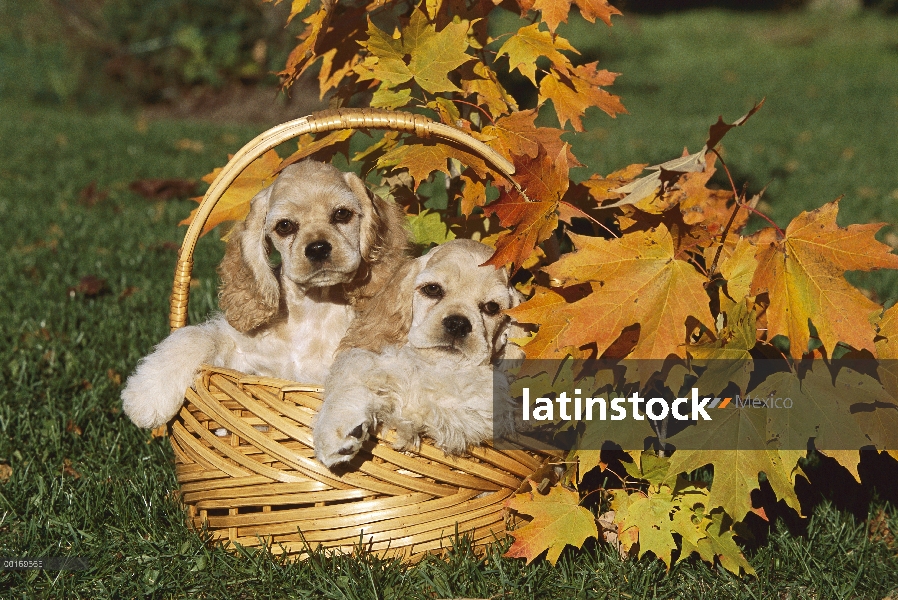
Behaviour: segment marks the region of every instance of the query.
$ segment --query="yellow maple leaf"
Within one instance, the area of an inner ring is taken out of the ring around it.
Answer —
[[[548,32],[539,30],[539,22],[532,25],[523,27],[505,41],[497,53],[497,58],[507,54],[509,60],[510,70],[517,69],[536,85],[536,64],[538,57],[546,56],[556,68],[565,69],[572,67],[570,60],[559,51],[570,51],[579,54],[568,40],[559,35],[555,36]]]
[[[249,211],[251,199],[260,191],[272,183],[276,175],[276,171],[282,162],[275,150],[270,150],[251,163],[236,179],[218,201],[209,216],[201,232],[201,236],[206,234],[219,224],[226,221],[240,221],[244,219]],[[211,184],[222,170],[219,167],[201,179]],[[197,206],[179,225],[189,225],[193,220],[198,210]],[[198,196],[194,201],[201,202],[203,198]]]
[[[547,558],[551,564],[555,564],[565,546],[570,545],[580,549],[586,539],[599,536],[593,514],[587,509],[579,505],[579,496],[577,492],[560,487],[552,487],[546,495],[532,492],[514,495],[505,505],[510,509],[533,517],[532,522],[510,533],[516,539],[504,556],[525,558],[528,564],[544,551],[548,551]]]

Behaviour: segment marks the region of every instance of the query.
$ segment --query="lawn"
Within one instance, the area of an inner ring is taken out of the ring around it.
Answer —
[[[605,547],[565,552],[558,566],[501,558],[501,546],[476,559],[460,544],[447,560],[429,559],[414,568],[375,559],[317,556],[292,565],[259,553],[230,553],[183,526],[169,444],[135,428],[119,410],[121,380],[167,331],[168,293],[184,218],[196,204],[183,200],[151,202],[128,189],[133,180],[157,177],[198,179],[259,132],[259,128],[198,121],[150,120],[105,103],[86,109],[65,96],[65,53],[46,51],[0,25],[0,249],[0,466],[0,556],[82,556],[92,563],[85,571],[0,571],[0,595],[7,597],[114,597],[491,598],[882,598],[898,588],[898,559],[892,535],[898,521],[889,507],[875,537],[863,521],[895,493],[870,487],[845,483],[823,467],[809,468],[813,485],[803,485],[802,498],[812,517],[804,520],[785,514],[769,527],[757,527],[745,546],[759,577],[740,579],[717,567],[687,559],[668,571],[656,560],[623,561]],[[703,11],[617,20],[613,29],[588,30],[579,21],[562,32],[587,48],[584,56],[622,74],[615,87],[631,113],[612,120],[599,113],[590,119],[574,150],[589,167],[605,173],[633,162],[658,162],[699,147],[718,114],[733,120],[763,96],[768,100],[763,110],[725,140],[725,156],[737,180],[754,192],[767,185],[766,211],[783,226],[798,213],[845,194],[841,224],[882,220],[894,224],[880,236],[898,247],[898,22],[867,14],[855,17]],[[209,236],[198,248],[190,318],[195,323],[214,308],[221,243]],[[886,303],[898,301],[898,273],[873,273],[854,279]]]

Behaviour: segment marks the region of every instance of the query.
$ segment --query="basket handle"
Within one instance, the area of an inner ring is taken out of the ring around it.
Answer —
[[[422,138],[434,136],[446,139],[462,145],[493,164],[516,188],[521,189],[511,176],[516,172],[513,164],[488,146],[464,132],[418,114],[367,108],[363,109],[341,109],[322,111],[278,125],[264,132],[246,144],[232,157],[209,187],[187,231],[178,255],[170,303],[170,326],[172,331],[187,325],[189,290],[195,245],[204,226],[215,205],[238,176],[255,160],[269,150],[290,139],[304,134],[346,129],[385,129],[413,133]]]

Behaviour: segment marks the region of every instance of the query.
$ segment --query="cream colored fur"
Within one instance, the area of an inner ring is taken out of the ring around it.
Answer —
[[[330,468],[353,459],[376,426],[396,429],[398,449],[418,445],[422,434],[432,438],[438,448],[455,455],[496,435],[510,434],[514,427],[510,402],[498,402],[503,414],[494,415],[494,392],[505,401],[509,382],[505,373],[495,368],[500,359],[521,358],[522,350],[507,340],[511,321],[502,311],[518,304],[521,300],[504,270],[482,265],[493,252],[488,246],[469,240],[453,240],[400,269],[351,326],[325,384],[326,396],[313,430],[315,456]],[[433,290],[437,285],[442,293],[438,298],[426,292]],[[465,335],[458,335],[460,323],[465,323]]]
[[[404,215],[397,205],[370,196],[358,176],[315,161],[304,161],[285,168],[272,185],[255,195],[247,218],[233,229],[219,271],[222,281],[220,303],[223,313],[203,323],[174,331],[138,364],[122,392],[123,410],[139,427],[155,427],[170,421],[182,404],[185,390],[193,385],[202,363],[228,367],[250,374],[278,377],[311,384],[323,384],[338,345],[356,315],[399,266],[409,261],[403,256],[408,243]],[[312,258],[309,248],[325,242],[329,249],[326,257]],[[281,255],[281,265],[273,268],[268,261],[272,247]]]

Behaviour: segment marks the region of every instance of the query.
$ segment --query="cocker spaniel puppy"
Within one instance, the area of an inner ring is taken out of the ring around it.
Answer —
[[[511,321],[502,311],[520,303],[520,294],[511,286],[506,270],[482,265],[494,250],[473,240],[459,239],[445,243],[400,269],[351,326],[325,383],[325,400],[313,429],[315,456],[329,468],[352,459],[377,425],[397,431],[396,448],[417,447],[421,435],[427,435],[446,453],[457,454],[496,435],[508,434],[515,428],[510,404],[498,403],[503,413],[494,415],[494,391],[505,399],[509,382],[501,370],[494,368],[500,359],[522,357],[522,350],[507,340]]]
[[[193,385],[202,363],[236,369],[245,373],[283,378],[308,383],[323,383],[340,342],[355,315],[404,261],[408,240],[404,214],[399,206],[368,194],[363,182],[353,173],[343,173],[329,165],[308,160],[286,167],[273,183],[253,197],[248,217],[232,229],[221,266],[220,314],[203,323],[175,330],[138,364],[122,392],[123,410],[137,426],[152,428],[164,424],[179,411],[186,389]],[[272,248],[280,254],[281,264],[274,268],[268,260]]]

